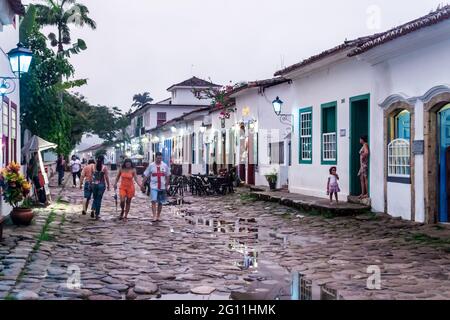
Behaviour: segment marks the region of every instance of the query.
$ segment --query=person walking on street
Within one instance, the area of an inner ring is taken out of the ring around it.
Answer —
[[[110,190],[110,183],[109,179],[108,170],[104,163],[104,156],[99,156],[96,161],[93,174],[92,183],[93,202],[92,207],[91,218],[95,218],[95,220],[99,220],[102,201],[105,189]]]
[[[59,155],[58,159],[57,160],[56,170],[58,174],[58,186],[61,186],[63,182],[65,170],[65,160],[63,155]]]
[[[162,213],[162,207],[166,202],[166,193],[169,187],[170,177],[170,170],[167,164],[162,161],[162,155],[161,151],[156,153],[155,161],[145,170],[144,175],[144,180],[141,188],[142,192],[146,192],[144,187],[148,179],[150,179],[150,183],[151,191],[150,193],[152,205],[153,221],[160,221],[161,211]]]
[[[121,211],[120,220],[124,219],[125,223],[127,220],[130,209],[132,200],[135,196],[135,192],[134,181],[142,189],[143,187],[138,180],[136,171],[131,160],[127,158],[123,163],[121,169],[120,169],[114,184],[114,190],[117,190],[117,185],[120,179],[121,182],[119,190]]]
[[[92,160],[89,160],[88,164],[82,171],[80,181],[80,189],[83,189],[83,206],[82,215],[86,215],[88,209],[89,203],[92,197],[93,190],[92,189],[92,185],[93,175],[95,168],[95,162],[92,158]],[[93,216],[93,214],[90,215]]]
[[[73,187],[75,188],[77,185],[77,177],[80,178],[81,176],[81,163],[79,159],[74,155],[73,155],[71,159],[70,164],[73,180]]]

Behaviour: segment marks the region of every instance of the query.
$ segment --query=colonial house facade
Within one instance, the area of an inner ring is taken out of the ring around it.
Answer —
[[[131,139],[131,145],[124,146],[127,157],[144,157],[144,161],[151,162],[154,154],[151,148],[150,138],[147,132],[173,119],[196,110],[201,109],[211,104],[211,100],[197,95],[193,92],[204,89],[219,88],[220,86],[211,82],[195,77],[193,77],[180,83],[170,86],[167,90],[171,93],[171,97],[158,103],[153,103],[146,104],[135,111],[130,115],[131,125],[127,128],[127,132]]]
[[[223,168],[236,168],[241,180],[250,185],[268,185],[264,176],[276,170],[278,177],[278,189],[287,186],[290,192],[326,198],[326,185],[330,167],[336,166],[340,178],[341,198],[361,195],[361,185],[359,175],[360,163],[361,137],[367,137],[370,149],[369,172],[369,202],[373,210],[412,221],[429,223],[448,222],[450,203],[450,106],[450,60],[446,58],[450,52],[450,6],[445,6],[422,17],[382,33],[351,40],[275,73],[275,78],[238,85],[229,93],[236,104],[226,109],[206,107],[211,101],[204,101],[203,105],[190,105],[175,98],[188,96],[192,104],[197,98],[193,93],[193,86],[179,84],[171,87],[172,98],[155,105],[148,105],[134,113],[132,117],[143,116],[133,130],[146,133],[147,157],[150,161],[155,152],[162,151],[166,162],[178,167],[176,174],[214,173]],[[166,121],[154,124],[150,121],[158,116],[144,114],[153,108],[170,108],[173,101],[175,105],[191,106]],[[283,102],[281,110],[274,112],[274,101]]]
[[[297,193],[324,197],[329,166],[337,166],[340,177],[340,186],[344,195],[360,195],[361,189],[358,174],[360,163],[360,136],[368,136],[371,151],[369,169],[369,191],[373,210],[419,222],[448,222],[449,193],[447,181],[450,174],[450,140],[448,133],[450,129],[450,78],[448,74],[450,62],[446,57],[450,54],[450,6],[446,6],[423,17],[383,33],[350,41],[275,73],[293,81],[286,92],[277,94],[285,101],[285,107],[294,117],[295,128],[292,135],[292,166],[289,172],[289,191]]]
[[[290,81],[281,77],[277,78],[250,82],[236,88],[232,94],[236,102],[236,111],[233,116],[235,126],[239,135],[237,148],[239,172],[240,179],[250,185],[267,185],[265,174],[277,173],[277,188],[288,186],[288,174],[291,161],[291,136],[293,124],[291,117],[280,119],[273,111],[272,103],[277,94],[285,95],[290,85]]]
[[[15,90],[4,95],[0,95],[2,122],[0,128],[1,142],[0,163],[0,167],[4,167],[12,161],[21,162],[21,155],[20,106],[20,98],[19,81],[14,79],[15,75],[13,74],[7,54],[10,50],[16,47],[19,41],[18,16],[24,14],[24,8],[20,0],[0,0],[0,85],[2,85],[3,81],[7,81],[10,88]],[[10,208],[1,200],[0,212],[0,216],[9,214]]]

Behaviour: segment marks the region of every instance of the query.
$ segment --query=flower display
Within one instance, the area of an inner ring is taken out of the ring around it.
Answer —
[[[21,166],[18,163],[12,162],[5,168],[0,171],[0,186],[3,192],[2,192],[4,200],[10,205],[16,209],[22,201],[29,195],[31,188],[31,184],[27,181],[22,173],[20,173]]]
[[[221,113],[220,111],[219,118],[222,119],[230,119],[231,115],[229,112],[223,111]]]

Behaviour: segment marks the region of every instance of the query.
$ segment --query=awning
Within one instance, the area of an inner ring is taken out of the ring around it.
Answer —
[[[40,152],[47,150],[57,148],[57,144],[52,143],[45,140],[37,136],[33,136],[26,144],[22,149],[22,153],[24,154],[29,153],[41,151]]]

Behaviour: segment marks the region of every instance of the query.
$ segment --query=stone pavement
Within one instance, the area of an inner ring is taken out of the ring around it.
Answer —
[[[140,193],[134,201],[128,223],[117,220],[112,191],[105,194],[101,221],[92,221],[89,216],[81,216],[81,190],[69,188],[54,190],[57,203],[39,212],[34,225],[26,228],[6,228],[3,242],[0,246],[0,298],[13,299],[83,299],[96,300],[119,299],[227,299],[231,296],[238,299],[290,299],[292,281],[298,274],[308,283],[298,291],[307,292],[312,289],[307,285],[321,286],[321,292],[337,292],[336,296],[345,299],[450,299],[450,231],[446,227],[420,225],[370,214],[353,217],[329,217],[314,213],[303,213],[276,203],[258,201],[245,189],[239,189],[237,194],[224,197],[185,197],[185,204],[164,207],[163,222],[151,223],[149,200]],[[381,290],[367,290],[368,268],[379,268],[381,275]]]
[[[364,205],[357,203],[353,203],[341,200],[337,205],[334,201],[330,205],[330,200],[301,194],[290,193],[287,191],[280,190],[276,191],[265,190],[260,188],[250,188],[250,189],[255,196],[260,200],[280,203],[280,204],[294,208],[304,212],[310,212],[314,211],[323,214],[337,215],[341,216],[348,215],[356,215],[370,211],[370,205]]]

